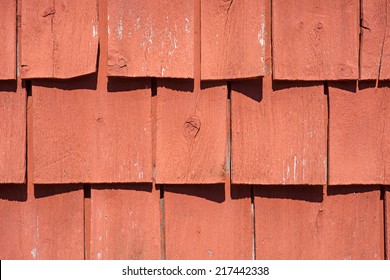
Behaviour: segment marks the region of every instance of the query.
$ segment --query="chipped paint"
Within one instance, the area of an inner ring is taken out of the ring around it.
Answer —
[[[297,158],[295,154],[294,157],[294,183],[296,180],[296,173],[297,169],[296,171],[297,167]]]
[[[186,22],[185,26],[185,30],[188,35],[190,32],[190,22],[188,18],[185,18],[185,22]]]
[[[94,37],[95,38],[98,34],[98,25],[92,25],[92,37]]]
[[[121,17],[118,22],[117,21],[118,26],[116,30],[118,39],[122,40],[123,36],[123,21]]]

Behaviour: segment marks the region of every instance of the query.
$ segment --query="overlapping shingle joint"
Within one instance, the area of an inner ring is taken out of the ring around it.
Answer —
[[[230,171],[233,184],[296,185],[390,184],[390,91],[388,81],[390,77],[390,3],[386,0],[295,1],[291,0],[229,0],[182,1],[108,0],[107,15],[98,14],[98,0],[21,1],[21,16],[17,17],[17,1],[1,1],[0,15],[0,183],[24,183],[26,170],[26,119],[27,93],[32,95],[33,116],[32,120],[33,182],[37,184],[136,182],[155,182],[165,184],[198,184],[223,182]]]

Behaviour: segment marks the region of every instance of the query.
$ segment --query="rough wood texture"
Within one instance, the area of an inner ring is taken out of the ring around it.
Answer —
[[[35,255],[34,247],[35,243],[35,214],[32,202],[33,193],[31,192],[27,193],[27,189],[26,185],[0,185],[0,213],[3,213],[0,217],[0,259],[4,260],[11,259],[34,259]]]
[[[145,76],[162,77],[193,78],[194,72],[194,1],[165,0],[161,1],[127,0],[108,0],[108,34],[109,38],[108,63],[108,74],[112,76],[145,77]]]
[[[84,259],[84,226],[83,189],[82,185],[35,185],[34,190],[36,210],[36,246],[33,248],[36,259]]]
[[[28,185],[10,185],[0,186],[0,212],[5,214],[0,217],[0,248],[0,259],[82,259],[84,255],[84,223],[82,186],[73,185],[63,186],[56,185],[34,186],[32,181],[33,159],[32,141],[33,133],[33,109],[32,98],[29,96],[28,111]]]
[[[333,83],[329,89],[330,99],[329,153],[329,184],[334,185],[347,184],[390,184],[390,178],[388,175],[390,172],[390,89],[386,87],[382,88],[369,88],[370,84],[360,83],[361,89],[355,89],[355,83]]]
[[[161,184],[185,184],[189,183],[202,184],[220,183],[225,181],[226,141],[226,131],[227,87],[223,84],[207,84],[199,94],[193,94],[192,81],[162,80],[158,82],[157,97],[158,95],[157,114],[156,183]]]
[[[10,82],[0,81],[0,183],[25,183],[26,163],[26,94],[24,91],[16,89],[16,82]]]
[[[113,185],[96,185],[92,186],[91,198],[91,211],[92,215],[91,224],[92,231],[91,246],[91,259],[160,259],[160,226],[159,191],[152,189],[152,184],[144,185],[133,185],[115,184]]]
[[[230,187],[228,183],[217,185],[188,185],[166,186],[164,199],[165,203],[165,223],[166,249],[167,259],[252,259],[252,229],[251,218],[250,189],[247,187]]]
[[[386,17],[387,21],[382,25],[382,29],[385,29],[384,37],[383,42],[383,48],[381,56],[380,67],[380,76],[379,78],[383,80],[390,80],[390,1],[386,0],[386,6],[382,6],[382,10],[387,8],[387,13]]]
[[[328,192],[328,196],[322,200],[322,186],[312,187],[263,187],[257,186],[255,190],[255,207],[256,241],[257,259],[383,259],[381,223],[381,205],[379,188],[371,187],[336,187]]]
[[[359,71],[358,67],[359,47],[359,24],[360,20],[359,1],[355,0],[336,0],[331,2],[326,0],[311,1],[275,0],[272,4],[272,14],[273,74],[275,79],[292,80],[342,80],[357,79]]]
[[[266,39],[267,33],[266,21],[265,0],[245,0],[241,1],[225,0],[201,0],[201,71],[202,79],[208,80],[223,79],[231,79],[263,76],[267,71],[265,61],[265,51],[266,45],[270,43]]]
[[[273,89],[271,79],[268,75],[262,84],[260,79],[255,80],[237,81],[232,81],[232,182],[236,184],[308,184],[313,185],[326,184],[326,155],[327,139],[326,135],[327,117],[327,102],[326,97],[323,93],[323,86],[318,84],[296,84],[285,82],[274,82]]]
[[[28,1],[23,1],[22,10],[22,36],[21,46],[22,52],[21,73],[23,78],[68,78],[96,72],[96,68],[98,41],[97,0],[88,0],[84,1],[72,0],[62,0],[58,1],[48,0],[32,0]]]
[[[94,183],[117,182],[151,182],[152,172],[151,139],[151,101],[150,80],[141,80],[122,82],[116,81],[113,86],[109,86],[110,93],[102,93],[88,87],[92,84],[84,77],[62,84],[62,89],[56,88],[58,81],[33,82],[33,94],[35,99],[34,128],[36,133],[34,139],[34,183],[77,183],[81,182]]]
[[[362,17],[361,22],[361,34],[360,57],[360,80],[377,79],[379,74],[381,61],[382,51],[385,37],[386,27],[386,6],[387,0],[379,0],[375,1],[369,0],[361,0]]]
[[[17,1],[7,0],[1,1],[0,8],[0,51],[1,49],[0,56],[0,80],[8,80],[16,78],[16,5]]]

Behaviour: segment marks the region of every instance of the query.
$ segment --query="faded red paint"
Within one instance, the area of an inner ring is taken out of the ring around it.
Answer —
[[[236,184],[289,184],[306,184],[315,185],[326,184],[326,174],[327,138],[326,134],[327,124],[327,102],[326,97],[323,93],[324,89],[321,84],[302,84],[283,82],[272,82],[269,76],[262,80],[232,81],[232,181]]]
[[[192,78],[194,69],[193,65],[194,57],[194,1],[166,0],[162,1],[126,0],[108,0],[108,74],[112,76],[141,77],[163,77]]]
[[[26,174],[26,92],[16,86],[16,82],[11,82],[0,81],[0,183],[24,183]]]
[[[91,195],[91,259],[160,259],[160,213],[159,202],[160,192],[152,188],[152,184],[108,184],[106,185],[93,185]]]
[[[247,187],[230,187],[229,183],[225,184],[211,185],[186,185],[166,186],[164,199],[165,207],[165,221],[166,255],[167,259],[252,259],[252,232],[250,196],[250,189]]]
[[[378,79],[380,74],[381,60],[386,29],[386,15],[387,11],[385,7],[387,0],[376,0],[378,1],[363,0],[361,3],[362,16],[361,25],[361,30],[360,59],[360,80]]]
[[[227,86],[222,83],[205,84],[200,94],[193,94],[193,81],[165,80],[159,80],[157,90],[157,113],[156,180],[157,184],[180,184],[197,183],[205,184],[220,183],[225,181],[226,143]]]
[[[323,198],[321,186],[314,187],[270,186],[255,186],[256,254],[257,259],[383,259],[383,249],[381,225],[381,204],[379,187],[335,187],[328,190],[328,195]]]
[[[380,77],[378,77],[382,80],[390,80],[390,4],[387,0],[386,4],[387,16],[386,15],[387,21],[382,26],[386,31],[387,32],[383,35],[385,36],[383,40],[382,51],[380,65]],[[385,9],[385,7],[382,8]]]
[[[0,58],[0,80],[8,80],[16,78],[16,5],[17,1],[2,1],[0,11],[0,51],[1,49]]]
[[[372,83],[359,83],[360,89],[356,87],[356,82],[346,83],[342,83],[333,83],[329,89],[330,111],[329,142],[329,184],[333,185],[368,184],[390,184],[390,178],[385,174],[389,174],[390,166],[390,91],[388,87],[378,88],[374,88]]]
[[[312,1],[277,0],[272,2],[272,18],[273,72],[274,78],[285,80],[349,80],[358,78],[359,71],[358,67],[359,45],[359,1],[336,0],[331,2],[326,0]]]
[[[146,80],[137,80],[126,83],[119,81],[113,81],[109,88],[112,92],[102,93],[93,89],[93,79],[80,78],[75,80],[64,82],[62,88],[56,88],[57,81],[34,82],[33,93],[35,100],[34,129],[37,133],[34,138],[34,182],[38,183],[123,182],[151,182],[152,173],[151,142],[151,101],[150,82]]]
[[[83,1],[73,0],[54,1],[50,0],[30,0],[22,2],[22,27],[21,48],[22,52],[21,61],[21,73],[23,78],[67,78],[79,76],[95,72],[96,68],[98,44],[98,27],[97,0],[87,0]]]
[[[266,39],[268,27],[266,24],[265,0],[259,0],[229,1],[223,0],[201,0],[201,76],[203,80],[232,79],[262,76],[267,72],[265,61],[265,46],[271,43]]]

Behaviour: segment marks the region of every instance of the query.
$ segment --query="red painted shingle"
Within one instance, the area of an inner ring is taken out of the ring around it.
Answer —
[[[34,182],[43,184],[52,183],[72,183],[87,182],[91,183],[120,182],[151,182],[152,173],[151,138],[151,99],[150,84],[149,80],[130,81],[120,89],[121,84],[117,81],[115,90],[122,90],[117,92],[103,93],[87,87],[93,85],[83,78],[70,81],[62,82],[62,88],[56,88],[58,81],[33,82],[34,112]]]
[[[192,78],[194,70],[194,1],[170,1],[118,0],[108,0],[108,74],[112,76],[143,77],[149,76],[160,77]]]
[[[26,165],[26,94],[24,91],[16,89],[16,82],[10,82],[0,81],[0,183],[25,183]]]
[[[245,0],[241,1],[225,0],[201,0],[201,73],[202,79],[208,80],[244,78],[262,76],[267,72],[265,61],[265,49],[269,42],[266,37],[269,28],[266,24],[266,1],[262,0]]]
[[[152,188],[152,184],[108,184],[106,185],[93,185],[91,193],[91,259],[160,259],[160,211],[159,200],[160,192]]]
[[[23,1],[22,10],[22,25],[21,48],[22,52],[21,73],[23,78],[67,78],[84,75],[95,72],[96,68],[98,44],[98,27],[97,0],[87,0],[83,1],[73,0],[54,1],[48,0],[32,0],[28,1]]]
[[[230,185],[227,183],[216,185],[186,185],[166,186],[164,199],[165,215],[166,259],[200,259],[204,260],[215,259],[252,259],[252,227],[250,201],[250,189],[245,187],[231,191]]]
[[[381,225],[384,222],[380,219],[382,209],[379,188],[355,186],[351,187],[336,187],[328,192],[327,197],[322,198],[322,187],[274,187],[255,187],[256,259],[383,259],[383,249]]]
[[[0,11],[0,51],[0,80],[7,80],[16,78],[16,1],[2,1]]]
[[[346,80],[358,78],[359,34],[359,0],[336,0],[331,2],[326,0],[314,1],[274,0],[272,4],[272,17],[273,73],[275,79],[290,80]]]
[[[327,100],[323,92],[324,88],[321,84],[303,84],[276,82],[272,85],[271,79],[268,75],[262,84],[261,80],[232,81],[232,182],[236,184],[305,184],[316,185],[325,184],[326,180],[327,156],[326,148],[327,142],[326,134],[327,116]]]
[[[377,79],[379,74],[381,61],[382,50],[384,42],[386,29],[386,8],[385,10],[387,0],[378,0],[376,1],[366,0],[361,1],[362,8],[361,31],[360,58],[360,79],[362,80]]]
[[[196,183],[200,184],[225,182],[226,134],[227,86],[223,84],[209,84],[198,94],[193,93],[192,81],[167,80],[158,81],[157,96],[157,141],[156,182],[163,184],[181,184]]]
[[[390,183],[390,177],[386,174],[389,174],[390,166],[390,94],[389,88],[369,88],[355,89],[355,83],[333,83],[329,89],[330,107],[329,134],[329,184],[333,185],[350,184],[386,184]],[[360,83],[361,88],[370,85]]]

